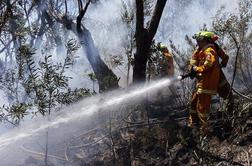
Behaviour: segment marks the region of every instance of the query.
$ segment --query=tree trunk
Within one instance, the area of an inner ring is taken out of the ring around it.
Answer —
[[[136,83],[141,82],[145,82],[146,80],[146,64],[150,53],[150,49],[152,41],[156,33],[161,17],[164,8],[167,0],[157,0],[153,14],[149,23],[149,26],[146,28],[144,28],[144,0],[135,0],[136,4],[136,32],[135,36],[136,40],[136,53],[134,56],[133,78],[133,82]]]
[[[81,0],[79,0],[78,3],[79,10],[79,14],[77,17],[76,28],[72,28],[72,30],[76,31],[78,37],[83,47],[90,64],[91,64],[93,70],[95,74],[98,81],[99,87],[99,91],[106,91],[106,90],[118,88],[118,80],[115,74],[108,67],[101,58],[98,50],[95,46],[94,42],[90,33],[88,29],[87,29],[82,25],[81,21],[85,14],[91,1],[92,0],[87,1],[87,2],[84,8]]]
[[[87,29],[82,25],[81,21],[91,1],[87,2],[85,7],[83,9],[81,1],[77,1],[80,3],[79,10],[79,14],[77,17],[76,23],[74,22],[70,19],[66,15],[61,18],[61,20],[57,20],[61,23],[67,28],[65,29],[71,30],[78,38],[84,51],[97,79],[99,87],[99,91],[102,92],[109,90],[118,88],[118,80],[116,76],[111,69],[108,68],[108,67],[101,58],[99,54],[99,52],[95,45],[91,34],[88,29]]]
[[[62,21],[61,21],[67,29],[72,31],[78,38],[83,50],[86,54],[88,60],[93,70],[98,82],[99,87],[99,91],[102,92],[109,90],[118,88],[118,80],[116,76],[111,69],[108,68],[108,67],[101,58],[98,50],[94,43],[94,41],[91,34],[88,29],[82,26],[79,30],[77,24],[71,21],[69,21],[67,17],[64,17]]]
[[[146,45],[142,45],[141,47],[137,47],[137,50],[135,56],[134,54],[134,59],[133,76],[133,80],[135,83],[138,82],[145,82],[146,78],[146,66],[149,54],[150,54],[149,49],[150,48]]]
[[[83,27],[83,31],[79,32],[78,33],[78,37],[81,43],[83,49],[86,54],[88,60],[95,74],[98,81],[99,89],[99,91],[106,91],[106,90],[118,88],[118,80],[116,76],[111,69],[108,68],[108,67],[101,58],[99,54],[99,52],[95,45],[93,40],[91,34],[88,29],[84,28]]]

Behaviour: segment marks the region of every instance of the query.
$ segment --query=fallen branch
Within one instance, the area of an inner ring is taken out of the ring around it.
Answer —
[[[39,156],[44,158],[45,154],[40,152],[38,152],[28,149],[23,146],[19,147],[25,152],[35,155]],[[56,156],[47,154],[47,158],[48,157],[56,159],[63,161],[65,161],[69,162],[69,161],[61,157]]]
[[[121,129],[125,129],[135,127],[143,127],[147,126],[152,125],[162,124],[166,122],[161,121],[163,122],[157,122],[151,123],[147,124],[149,123],[140,124],[130,125],[132,126],[127,126],[119,128],[119,131]]]
[[[125,119],[122,120],[125,122],[131,124],[142,124],[147,122],[149,121],[144,121],[132,122]],[[150,119],[149,118],[150,122],[154,122],[158,119]]]
[[[104,136],[97,140],[90,143],[80,145],[72,146],[68,147],[72,149],[75,148],[80,148],[88,146],[97,144],[98,142],[102,140],[108,136],[110,135],[108,134]]]
[[[66,160],[70,162],[69,158],[67,154],[68,148],[67,144],[66,146],[64,155]]]
[[[241,97],[246,99],[252,101],[252,98],[247,96],[243,94],[237,90],[233,88],[232,89],[233,91]]]
[[[233,165],[235,165],[244,166],[244,165],[238,162],[234,161],[230,161],[230,159],[227,159],[211,153],[207,151],[205,151],[197,147],[196,146],[196,150],[200,152],[203,156],[208,157],[217,161],[225,161]]]
[[[76,136],[74,136],[75,139],[81,137],[82,137],[91,133],[92,132],[93,132],[101,128],[95,128],[93,129],[92,129],[84,133],[80,134]]]

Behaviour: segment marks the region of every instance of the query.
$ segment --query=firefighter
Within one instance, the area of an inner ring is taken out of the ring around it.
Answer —
[[[158,59],[158,72],[160,77],[174,77],[174,62],[173,57],[171,53],[168,49],[166,45],[159,43],[157,43],[157,52],[158,50],[161,54]],[[176,100],[177,99],[173,96],[177,95],[176,89],[174,85],[171,85],[167,87],[167,91],[166,89],[161,89],[163,90],[158,91],[159,100],[162,101],[164,101],[164,103],[167,103],[167,99],[164,99],[164,96],[166,96],[171,93],[173,97],[170,100],[169,98],[169,102],[174,103]],[[170,93],[167,93],[168,92]]]
[[[195,91],[192,96],[191,106],[189,114],[189,126],[201,125],[200,126],[201,131],[205,134],[207,134],[209,130],[208,122],[210,105],[212,96],[217,94],[219,84],[221,69],[221,64],[219,63],[217,50],[215,42],[218,38],[218,36],[211,32],[205,31],[201,31],[197,33],[192,37],[196,40],[198,46],[197,50],[194,52],[190,60],[191,70],[196,73],[197,82]],[[222,65],[226,65],[228,59],[223,57],[224,61]]]
[[[172,55],[169,51],[167,47],[168,46],[163,45],[159,43],[158,44],[158,51],[159,49],[164,57],[165,61],[164,63],[163,61],[164,64],[160,66],[164,67],[164,74],[160,74],[162,75],[165,75],[169,77],[173,77],[174,75],[174,63]]]

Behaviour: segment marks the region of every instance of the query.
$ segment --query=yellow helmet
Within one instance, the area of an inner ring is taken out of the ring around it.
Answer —
[[[157,44],[158,50],[160,50],[162,52],[169,52],[167,46],[164,45],[160,43]]]
[[[198,32],[191,37],[194,39],[199,40],[206,39],[214,41],[218,40],[219,38],[217,35],[212,32],[208,31],[200,31]]]

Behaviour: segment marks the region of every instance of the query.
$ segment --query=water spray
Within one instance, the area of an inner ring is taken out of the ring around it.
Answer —
[[[80,105],[81,110],[70,111],[67,113],[58,117],[57,117],[50,121],[42,122],[34,127],[28,126],[30,127],[22,127],[16,130],[8,132],[0,136],[0,150],[4,149],[5,147],[18,141],[37,134],[49,128],[55,128],[59,126],[84,117],[89,116],[93,114],[102,108],[107,108],[111,106],[117,105],[132,99],[137,99],[135,98],[140,97],[147,92],[152,92],[163,87],[166,87],[177,81],[181,80],[182,76],[175,78],[168,78],[142,85],[135,86],[126,91],[118,90],[104,94],[94,98],[96,100],[92,100],[92,102],[86,102],[90,99],[85,99],[76,105]]]

